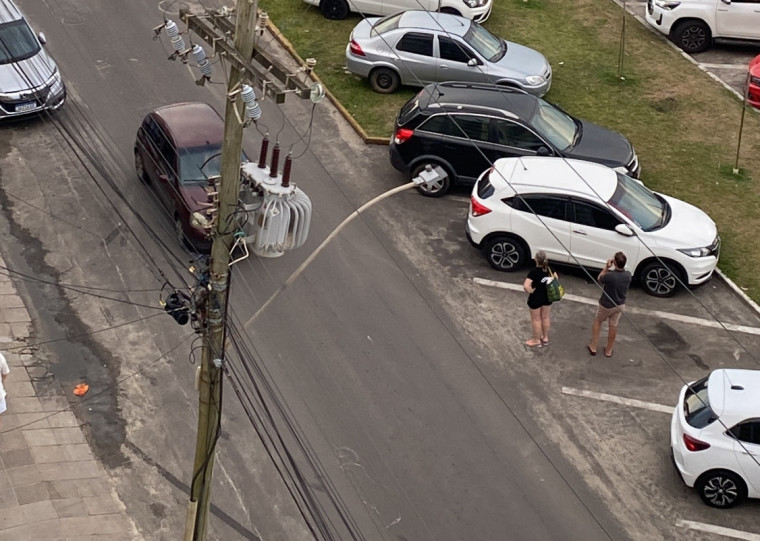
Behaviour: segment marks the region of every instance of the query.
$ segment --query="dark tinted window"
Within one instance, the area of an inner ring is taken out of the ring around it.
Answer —
[[[24,19],[17,20],[0,24],[0,64],[6,64],[21,61],[32,57],[40,51],[40,46],[36,38],[33,34],[30,28]]]
[[[397,50],[404,51],[420,55],[431,56],[433,55],[433,34],[415,33],[406,33],[401,39],[396,46]]]
[[[739,440],[746,443],[760,445],[760,420],[753,420],[749,421],[746,421],[730,429],[730,432]]]
[[[439,50],[440,58],[443,59],[465,63],[469,61],[472,56],[467,50],[466,47],[455,41],[449,38],[443,37],[439,37]]]
[[[683,407],[685,419],[689,425],[695,428],[703,428],[710,424],[717,418],[710,408],[707,387],[708,378],[706,377],[694,383],[686,390]]]
[[[496,120],[497,143],[501,145],[519,148],[531,151],[538,151],[539,148],[548,146],[544,142],[528,129],[521,125],[512,122],[501,120]]]
[[[485,174],[478,182],[477,187],[477,192],[478,196],[482,199],[486,199],[492,195],[495,191],[492,185],[489,180],[489,175]]]
[[[567,200],[556,197],[539,195],[524,195],[523,197],[514,197],[512,206],[517,210],[534,213],[545,217],[566,220],[566,214]]]
[[[613,230],[620,222],[605,209],[592,205],[576,201],[574,204],[575,216],[573,221],[579,224],[602,229]]]
[[[432,117],[423,124],[417,129],[438,134],[489,142],[489,127],[490,119],[486,117],[463,115],[440,114]]]

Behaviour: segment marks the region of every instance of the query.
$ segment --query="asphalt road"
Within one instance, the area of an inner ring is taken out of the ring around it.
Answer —
[[[630,319],[623,322],[614,358],[588,357],[584,347],[599,290],[578,273],[562,273],[571,295],[554,308],[552,346],[530,351],[521,346],[529,331],[524,295],[493,282],[519,285],[523,276],[495,274],[463,238],[466,193],[434,201],[409,191],[379,204],[341,233],[294,283],[259,311],[300,263],[353,209],[404,180],[388,165],[385,147],[365,147],[329,105],[318,105],[310,148],[294,165],[294,180],[311,196],[315,209],[308,246],[276,260],[251,258],[234,266],[233,322],[250,351],[245,364],[255,370],[282,435],[336,538],[393,539],[711,539],[713,534],[684,530],[686,520],[756,532],[756,502],[725,513],[708,509],[681,484],[668,459],[668,416],[656,411],[573,394],[573,390],[607,394],[662,405],[673,405],[683,380],[693,380],[720,366],[757,368],[758,316],[717,279],[690,294],[662,301],[632,290]],[[88,380],[92,390],[114,388],[75,410],[90,429],[91,443],[113,478],[115,487],[146,539],[177,539],[181,534],[194,445],[196,398],[193,386],[197,342],[155,307],[164,278],[176,285],[192,278],[181,266],[189,259],[174,244],[171,226],[131,168],[134,133],[144,113],[166,103],[199,99],[223,108],[222,85],[198,88],[185,66],[167,61],[166,43],[150,39],[162,16],[156,4],[109,1],[91,5],[79,2],[21,3],[38,29],[43,31],[69,85],[70,101],[52,123],[46,119],[0,126],[2,216],[0,250],[15,269],[59,283],[102,287],[97,297],[69,289],[24,282],[40,341],[66,335],[68,340],[40,346],[53,374],[66,385]],[[312,536],[229,385],[215,478],[211,539],[308,539]],[[290,97],[281,112],[266,102],[261,125],[299,154],[311,107]],[[260,135],[250,128],[246,134],[247,154],[256,156]],[[93,335],[79,335],[143,317],[147,320]],[[745,327],[732,331],[713,326],[715,320]],[[160,233],[158,239],[148,236],[141,220]],[[114,195],[120,189],[131,209]],[[116,303],[105,296],[145,305]]]

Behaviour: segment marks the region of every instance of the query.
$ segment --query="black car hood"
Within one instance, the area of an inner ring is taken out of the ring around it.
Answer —
[[[627,166],[633,158],[633,148],[629,141],[619,133],[586,121],[578,120],[581,125],[581,136],[576,145],[564,151],[565,157],[586,160],[614,167]]]

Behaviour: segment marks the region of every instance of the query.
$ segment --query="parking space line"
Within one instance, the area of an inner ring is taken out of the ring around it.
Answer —
[[[709,63],[699,63],[698,66],[707,69],[733,69],[746,71],[748,68],[748,64],[731,64]]]
[[[752,533],[719,526],[687,520],[678,519],[675,524],[679,527],[720,535],[727,537],[749,541],[760,541],[760,534]]]
[[[631,307],[625,311],[629,314],[636,314],[645,315],[668,320],[714,328],[724,328],[731,331],[756,335],[760,335],[760,328],[734,324],[679,314],[672,313],[655,310],[649,310]],[[490,287],[494,287],[514,291],[524,292],[522,285],[496,281],[474,277],[473,280],[478,284]],[[591,305],[597,305],[598,298],[588,298],[570,294],[566,294],[562,299],[565,300]]]
[[[661,413],[672,414],[674,409],[673,407],[660,404],[622,397],[605,393],[576,389],[563,386],[561,390],[563,394],[589,398],[618,404],[657,412]]]

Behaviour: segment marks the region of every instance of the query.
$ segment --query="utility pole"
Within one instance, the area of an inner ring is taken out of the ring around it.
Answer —
[[[221,175],[218,191],[218,210],[214,229],[209,272],[209,290],[206,308],[206,320],[199,380],[199,405],[198,430],[190,499],[186,521],[185,541],[203,541],[206,537],[215,446],[219,435],[221,413],[222,367],[225,353],[224,348],[230,268],[229,264],[235,229],[235,214],[238,208],[243,130],[240,101],[237,97],[246,75],[245,67],[232,61],[230,68],[225,115],[225,129],[221,163]],[[243,58],[252,58],[257,0],[237,0],[234,47]]]

